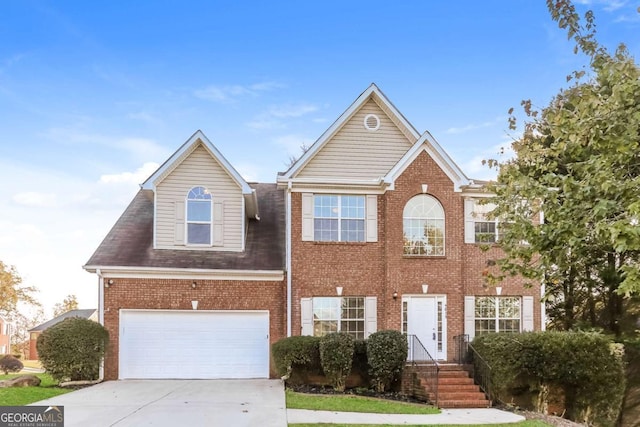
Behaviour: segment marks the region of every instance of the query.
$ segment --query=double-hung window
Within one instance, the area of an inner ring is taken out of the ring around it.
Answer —
[[[186,206],[187,213],[186,217],[187,221],[187,244],[194,245],[211,245],[212,241],[212,225],[213,219],[212,210],[212,196],[205,187],[194,187],[189,192],[187,197]]]
[[[475,336],[493,332],[521,332],[521,297],[476,297],[475,302]]]
[[[465,243],[495,243],[499,237],[498,219],[489,219],[489,213],[495,209],[495,204],[491,203],[482,203],[477,199],[467,199],[465,202]]]
[[[321,195],[319,194],[314,196],[314,241],[330,241],[365,242],[365,196],[355,195]]]
[[[365,335],[365,297],[315,297],[313,300],[313,336],[322,336],[334,332],[346,332],[353,336],[354,339],[364,339]]]

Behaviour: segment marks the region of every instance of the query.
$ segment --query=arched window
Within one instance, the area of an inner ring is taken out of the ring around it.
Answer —
[[[205,187],[194,187],[189,192],[187,196],[187,244],[200,245],[211,245],[212,241],[212,196]]]
[[[408,201],[404,208],[403,215],[404,253],[410,255],[443,256],[445,253],[445,220],[444,209],[438,200],[429,195],[420,194],[414,197]]]

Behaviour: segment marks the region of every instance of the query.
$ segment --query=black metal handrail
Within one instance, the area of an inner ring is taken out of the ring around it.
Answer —
[[[474,382],[479,385],[482,390],[487,396],[490,402],[495,401],[495,396],[492,395],[492,389],[491,385],[492,371],[491,367],[481,355],[476,350],[471,343],[468,343],[468,352],[473,364]]]
[[[407,360],[416,368],[420,367],[420,371],[425,375],[423,377],[427,382],[430,389],[434,394],[435,398],[433,403],[438,407],[438,384],[440,367],[438,363],[430,354],[416,335],[407,335],[408,347],[408,356]]]
[[[469,344],[469,334],[462,334],[454,337],[455,349],[455,362],[462,365],[471,363],[470,362],[468,346]]]

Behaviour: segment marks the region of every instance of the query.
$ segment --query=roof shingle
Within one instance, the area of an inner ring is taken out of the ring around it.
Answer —
[[[284,270],[285,226],[284,191],[277,189],[276,184],[266,184],[258,183],[249,185],[256,190],[260,211],[260,221],[249,220],[244,252],[157,249],[153,249],[153,192],[149,190],[140,190],[122,215],[86,264],[86,267],[140,267],[239,270]]]

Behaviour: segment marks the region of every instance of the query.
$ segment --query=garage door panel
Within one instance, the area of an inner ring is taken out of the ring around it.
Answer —
[[[268,333],[269,325],[268,312],[194,312],[168,311],[138,311],[122,310],[120,317],[120,378],[268,378],[269,368],[269,344]]]

